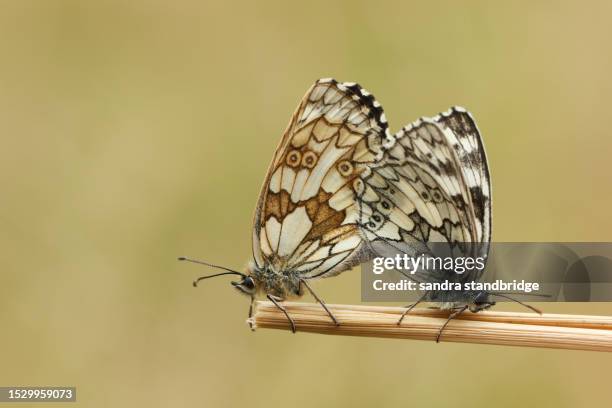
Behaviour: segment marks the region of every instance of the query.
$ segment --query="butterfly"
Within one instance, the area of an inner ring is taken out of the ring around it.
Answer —
[[[281,302],[309,292],[324,309],[335,324],[341,324],[310,286],[312,280],[335,276],[392,249],[412,253],[437,242],[462,247],[463,251],[486,257],[491,235],[491,194],[489,170],[482,140],[472,116],[464,109],[456,107],[431,118],[422,118],[403,128],[395,134],[391,134],[382,107],[371,94],[357,84],[321,78],[309,89],[292,116],[271,161],[255,209],[252,232],[252,259],[245,273],[187,258],[178,258],[223,269],[227,272],[201,277],[193,283],[219,275],[236,274],[242,279],[231,283],[236,289],[250,297],[249,317],[253,316],[253,300],[259,295],[265,296],[284,312],[294,332],[295,324]],[[426,293],[422,300],[435,301],[443,308],[478,311],[494,304],[485,292],[456,294]]]

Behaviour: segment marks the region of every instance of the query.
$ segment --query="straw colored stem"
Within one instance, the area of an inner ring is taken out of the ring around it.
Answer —
[[[612,317],[604,316],[589,316],[554,314],[519,313],[488,311],[475,313],[466,312],[450,322],[443,332],[441,341],[566,349],[600,351],[612,351]],[[283,304],[294,321],[298,332],[305,332],[336,335],[428,340],[434,341],[440,329],[448,317],[448,312],[434,309],[414,309],[406,315],[401,325],[396,324],[405,309],[400,307],[352,305],[327,305],[339,321],[341,326],[335,326],[328,315],[318,303],[307,303],[285,302]],[[285,314],[270,302],[261,301],[256,304],[256,312],[252,320],[255,327],[290,330]]]

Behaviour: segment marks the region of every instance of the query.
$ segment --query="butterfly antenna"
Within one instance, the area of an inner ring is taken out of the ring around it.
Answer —
[[[514,292],[509,291],[507,292],[494,292],[491,294],[500,295],[517,295],[526,296],[539,297],[550,298],[553,296],[549,294],[538,293],[534,293]]]
[[[500,293],[491,293],[491,295],[496,296],[502,297],[515,302],[541,315],[542,315],[542,311],[532,306],[518,300],[510,296]]]
[[[216,265],[202,261],[188,258],[184,257],[179,257],[178,260],[204,265],[210,267],[227,271],[227,272],[204,276],[198,278],[192,283],[195,288],[200,281],[206,279],[224,275],[238,275],[243,277],[247,276],[245,274],[228,268],[222,266]]]

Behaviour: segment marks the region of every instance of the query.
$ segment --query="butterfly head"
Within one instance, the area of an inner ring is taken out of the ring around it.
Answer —
[[[251,276],[244,274],[240,281],[232,281],[231,284],[240,292],[250,296],[254,296],[257,291],[257,286],[255,280]]]
[[[203,261],[180,257],[178,261],[185,261],[200,264],[222,270],[227,271],[221,273],[203,276],[197,279],[193,282],[193,286],[197,287],[198,283],[202,280],[225,275],[239,275],[242,279],[239,281],[232,281],[231,284],[239,291],[250,296],[254,296],[257,291],[257,287],[255,279],[249,275],[250,273],[250,269],[247,274],[230,269],[225,267],[212,264]]]

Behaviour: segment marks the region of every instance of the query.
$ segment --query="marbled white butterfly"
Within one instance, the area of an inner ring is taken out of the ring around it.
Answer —
[[[455,107],[432,118],[422,118],[391,135],[381,106],[370,93],[354,83],[341,83],[331,79],[320,79],[309,89],[293,115],[270,164],[255,210],[252,237],[253,259],[245,274],[221,267],[228,272],[203,277],[194,282],[214,276],[236,274],[242,277],[241,281],[231,283],[234,287],[251,298],[250,318],[256,294],[265,295],[285,313],[295,332],[295,324],[280,302],[309,291],[337,325],[337,320],[311,288],[309,280],[334,276],[374,257],[388,249],[411,251],[434,242],[445,242],[450,244],[477,243],[473,250],[486,258],[491,234],[491,196],[488,166],[480,134],[470,114],[462,108]],[[494,304],[486,293],[468,293],[458,294],[426,293],[422,299],[436,302],[444,309],[479,311]],[[179,258],[212,266],[204,262]]]

